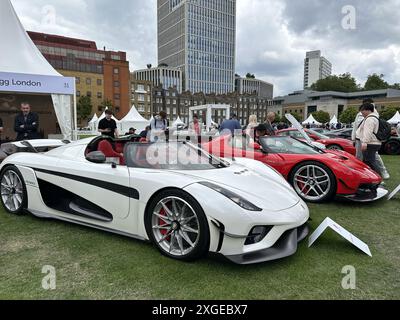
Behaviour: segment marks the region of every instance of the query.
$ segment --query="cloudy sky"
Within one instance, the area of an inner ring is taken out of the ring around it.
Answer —
[[[351,72],[361,84],[365,82],[367,75],[373,73],[383,73],[387,81],[391,83],[400,82],[400,0],[382,0],[376,1],[352,0],[237,0],[237,51],[236,72],[242,75],[248,72],[255,73],[257,77],[275,84],[275,95],[285,94],[303,88],[303,64],[306,51],[320,49],[325,57],[332,61],[334,74]],[[104,45],[109,49],[127,51],[132,70],[145,67],[147,63],[157,64],[157,39],[156,0],[11,0],[26,29],[86,39],[95,40],[101,49]],[[344,6],[352,6],[355,10],[356,21],[346,19],[350,11],[342,12]]]

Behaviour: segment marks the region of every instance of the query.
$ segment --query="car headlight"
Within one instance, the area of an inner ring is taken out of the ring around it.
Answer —
[[[259,212],[263,210],[250,202],[233,192],[217,185],[209,182],[201,182],[198,184],[200,184],[213,190],[223,195],[244,209],[250,211],[257,211]]]

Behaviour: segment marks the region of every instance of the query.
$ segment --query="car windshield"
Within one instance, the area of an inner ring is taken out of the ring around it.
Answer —
[[[264,137],[260,139],[261,144],[264,150],[271,153],[292,154],[319,154],[323,152],[318,150],[299,140],[290,137],[280,136],[271,136],[269,137]]]
[[[131,143],[127,145],[126,152],[126,163],[128,167],[164,170],[207,170],[225,168],[229,166],[229,163],[208,153],[195,145],[187,142],[172,142],[168,143],[164,142],[147,144],[135,143]]]
[[[318,132],[313,130],[309,130],[310,133],[314,135],[318,136],[319,140],[328,140],[331,139],[327,136]]]

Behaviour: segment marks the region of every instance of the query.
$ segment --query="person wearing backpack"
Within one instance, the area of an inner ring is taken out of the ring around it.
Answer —
[[[372,104],[374,107],[374,116],[379,118],[379,114],[375,107],[374,102],[372,99],[367,99],[363,101],[363,105],[360,106],[360,111],[359,113],[356,117],[353,127],[352,139],[355,143],[356,151],[356,156],[360,161],[364,161],[363,153],[362,148],[362,144],[360,140],[356,138],[356,135],[357,131],[365,119],[364,118],[363,114],[361,112],[362,107],[366,104]],[[376,161],[379,168],[379,172],[383,179],[387,180],[390,179],[390,175],[379,153],[376,153]]]
[[[151,142],[155,142],[161,138],[168,139],[168,123],[167,116],[166,112],[162,111],[161,111],[158,116],[154,117],[151,122],[150,124],[151,136]]]
[[[379,166],[377,162],[377,155],[382,146],[382,142],[378,139],[377,134],[379,130],[380,124],[379,118],[379,114],[375,112],[375,108],[373,104],[367,103],[362,106],[361,110],[364,120],[360,125],[356,133],[356,137],[361,143],[361,149],[363,153],[363,159],[364,163],[371,167],[377,173],[381,174]]]

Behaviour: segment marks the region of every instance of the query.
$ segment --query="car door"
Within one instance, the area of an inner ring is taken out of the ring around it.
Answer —
[[[129,173],[127,167],[119,165],[115,167],[109,163],[94,163],[86,160],[84,156],[85,148],[78,146],[75,150],[71,148],[65,149],[65,154],[60,154],[56,169],[52,170],[37,170],[38,179],[44,181],[43,185],[47,193],[55,192],[60,206],[57,210],[79,217],[95,221],[110,222],[117,219],[126,219],[129,214],[130,207],[130,203],[133,193],[129,186]],[[47,201],[51,204],[51,198]],[[44,198],[49,197],[48,193]]]

